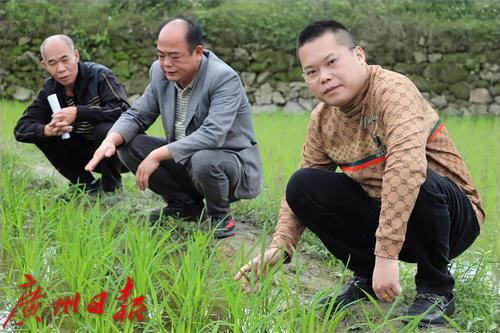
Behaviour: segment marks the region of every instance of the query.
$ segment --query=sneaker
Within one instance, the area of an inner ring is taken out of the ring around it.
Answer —
[[[448,321],[442,315],[451,316],[455,310],[455,299],[453,293],[450,299],[443,296],[431,293],[422,293],[417,295],[413,303],[408,307],[407,315],[412,317],[424,315],[420,320],[419,327],[426,327],[432,324],[441,325]],[[405,320],[407,324],[410,320]]]
[[[235,234],[235,221],[233,217],[229,215],[223,218],[210,218],[210,221],[212,229],[214,229],[214,238],[219,239],[220,239],[232,236]]]
[[[373,298],[377,299],[377,298],[372,288],[370,280],[357,276],[353,276],[342,288],[339,294],[335,296],[333,295],[327,296],[318,302],[325,308],[329,307],[333,301],[332,311],[334,312],[336,309],[343,308],[354,302],[358,300],[369,300],[368,295],[372,296]]]
[[[204,208],[203,202],[196,202],[192,201],[188,203],[177,201],[172,201],[167,204],[167,206],[156,210],[152,211],[149,216],[149,221],[151,225],[153,225],[169,217],[171,217],[179,219],[183,219],[190,222],[198,222],[200,219],[203,220]]]

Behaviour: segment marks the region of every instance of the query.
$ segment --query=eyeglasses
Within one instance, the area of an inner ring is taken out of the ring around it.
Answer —
[[[321,69],[331,71],[338,67],[340,61],[345,55],[357,47],[356,46],[350,48],[339,56],[332,56],[327,59],[324,64],[323,64],[318,67],[310,67],[304,70],[302,74],[303,77],[306,82],[311,83],[315,82],[320,79],[321,73]]]

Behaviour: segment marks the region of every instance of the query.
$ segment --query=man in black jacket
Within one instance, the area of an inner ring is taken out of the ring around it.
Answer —
[[[96,169],[102,176],[102,181],[96,180],[90,172],[83,170],[86,164],[105,137],[108,131],[123,112],[129,108],[126,93],[110,70],[104,66],[90,62],[79,62],[79,55],[70,37],[63,35],[54,35],[45,39],[41,46],[42,65],[51,77],[46,81],[37,98],[25,111],[14,129],[16,140],[22,142],[33,143],[41,150],[56,169],[73,184],[82,189],[94,192],[99,191],[112,192],[121,187],[121,163],[116,155],[102,161]],[[62,109],[54,114],[46,97],[55,93]]]

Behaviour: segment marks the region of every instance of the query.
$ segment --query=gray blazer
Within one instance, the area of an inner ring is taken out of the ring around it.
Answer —
[[[261,161],[250,117],[248,100],[240,79],[236,72],[211,52],[206,50],[203,53],[201,64],[192,87],[192,94],[188,104],[186,118],[186,137],[174,142],[174,129],[176,90],[172,81],[168,80],[159,65],[158,61],[154,62],[150,68],[149,83],[141,97],[134,103],[132,107],[122,114],[110,131],[119,133],[127,143],[139,133],[145,131],[160,115],[162,121],[167,141],[167,146],[172,155],[175,162],[184,164],[190,160],[191,155],[200,150],[221,149],[234,154],[242,166],[243,172],[234,194],[236,198],[242,199],[255,197],[262,191],[262,170]]]

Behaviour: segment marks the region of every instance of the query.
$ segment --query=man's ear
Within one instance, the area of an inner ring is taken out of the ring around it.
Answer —
[[[354,54],[357,59],[362,62],[365,62],[366,60],[366,56],[364,51],[362,47],[360,46],[356,46],[354,50]]]
[[[202,45],[197,45],[194,50],[195,55],[200,56],[203,54],[203,50],[204,50]]]
[[[47,71],[48,71],[48,69],[47,64],[45,60],[41,60],[40,63],[43,68]]]
[[[79,59],[79,53],[78,49],[75,49],[74,53],[75,55],[76,60],[78,63]]]

